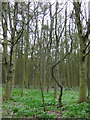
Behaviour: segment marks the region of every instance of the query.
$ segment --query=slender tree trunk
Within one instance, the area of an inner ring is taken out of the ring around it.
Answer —
[[[46,111],[45,104],[44,96],[42,84],[41,79],[40,72],[39,70],[38,77],[40,85],[40,88],[42,97],[43,109],[44,113]]]
[[[7,82],[7,78],[8,68],[8,60],[7,47],[7,28],[5,27],[7,27],[5,23],[4,22],[3,15],[2,17],[2,21],[3,35],[3,40],[4,38],[3,47],[3,51],[2,58],[3,66],[4,74],[4,78],[5,84]],[[7,17],[6,13],[5,16],[6,18],[4,19],[7,19]],[[3,6],[4,4],[2,2],[2,8]],[[4,14],[3,12],[2,14]],[[2,9],[2,10],[3,10],[4,9]]]
[[[28,70],[28,57],[29,43],[29,22],[28,23],[25,37],[26,42],[25,51],[25,87],[28,88],[29,83]],[[28,11],[27,19],[29,20],[29,12],[30,2],[28,2],[28,9],[27,13]],[[25,19],[24,17],[23,19]]]

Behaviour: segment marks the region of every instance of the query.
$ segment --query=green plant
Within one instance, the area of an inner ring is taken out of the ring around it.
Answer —
[[[46,112],[43,112],[43,106],[41,98],[41,92],[39,90],[33,89],[24,89],[24,96],[22,97],[19,95],[21,94],[20,91],[22,90],[15,88],[13,90],[13,99],[5,101],[3,101],[3,106],[2,104],[3,113],[2,111],[3,118],[7,117],[8,118],[12,118],[12,116],[15,116],[16,118],[23,117],[36,117],[49,118],[53,118],[57,117],[57,112],[60,111],[62,115],[62,117],[69,118],[89,118],[90,116],[90,104],[86,103],[77,104],[76,102],[78,99],[78,91],[65,91],[64,90],[62,99],[63,107],[59,108],[57,108],[58,99],[54,99],[53,96],[53,91],[48,92],[50,93],[44,92],[45,98]],[[51,114],[53,110],[56,111],[56,114]],[[48,111],[51,111],[49,114]]]

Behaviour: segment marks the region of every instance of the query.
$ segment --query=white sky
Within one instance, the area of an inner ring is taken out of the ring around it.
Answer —
[[[54,1],[63,2],[69,1],[73,2],[73,0],[0,0],[0,2],[4,2],[11,1],[9,2],[13,1],[11,2],[15,1],[19,2],[23,2],[30,1],[28,2],[32,1],[33,2],[34,1],[39,2],[37,1],[42,2],[56,2]],[[90,1],[90,0],[79,0],[81,1],[86,2]],[[77,0],[77,1],[78,1],[78,0]]]

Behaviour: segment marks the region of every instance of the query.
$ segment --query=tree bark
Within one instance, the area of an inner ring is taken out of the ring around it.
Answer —
[[[80,39],[79,43],[80,41],[80,87],[79,94],[79,98],[78,102],[86,102],[87,100],[87,95],[88,91],[87,86],[87,78],[86,71],[87,67],[86,69],[87,64],[86,66],[86,60],[84,56],[85,56],[85,51],[84,51],[86,44],[85,45],[86,41],[86,40],[84,36],[83,35],[82,30],[83,32],[82,24],[80,18],[81,6],[80,2],[75,2],[73,3],[74,5],[75,14],[76,18],[76,22],[78,31],[79,41]]]

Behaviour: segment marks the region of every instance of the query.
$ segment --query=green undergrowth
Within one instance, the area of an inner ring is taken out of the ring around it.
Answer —
[[[76,91],[64,91],[62,99],[63,107],[59,108],[57,107],[58,99],[56,99],[52,96],[54,96],[54,92],[52,91],[48,92],[50,93],[44,92],[45,100],[46,112],[43,111],[43,105],[41,97],[41,92],[39,90],[33,89],[24,89],[24,95],[22,98],[20,94],[21,90],[19,89],[13,89],[13,98],[11,100],[3,101],[3,103],[2,107],[3,111],[2,114],[3,118],[20,118],[25,117],[32,118],[36,117],[47,118],[54,118],[58,117],[57,112],[60,112],[60,116],[66,118],[90,118],[90,104],[86,103],[77,104],[76,102],[78,99],[78,92]]]
[[[61,109],[63,110],[64,108],[64,112],[63,117],[66,118],[89,118],[90,120],[90,103],[86,103],[84,102],[79,104],[77,103],[78,99],[78,92],[74,91],[66,91],[65,93],[64,91],[63,100],[63,107]]]

